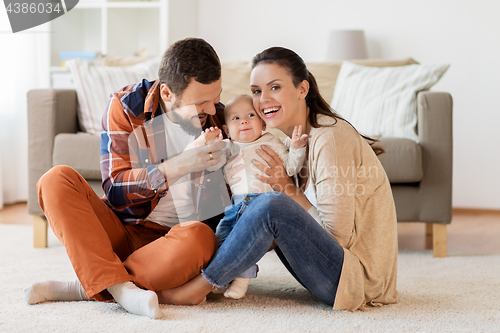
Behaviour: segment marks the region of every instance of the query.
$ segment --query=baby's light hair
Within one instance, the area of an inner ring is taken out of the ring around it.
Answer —
[[[233,97],[226,103],[225,107],[225,111],[229,111],[230,107],[234,104],[239,100],[245,98],[250,99],[252,107],[253,108],[252,96],[245,94],[240,94]],[[228,112],[224,112],[224,124],[226,123],[225,119]]]

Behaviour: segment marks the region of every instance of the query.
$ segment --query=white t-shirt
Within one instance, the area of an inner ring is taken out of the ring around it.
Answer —
[[[196,216],[191,193],[191,174],[187,174],[179,179],[173,184],[168,184],[169,188],[166,195],[160,199],[157,205],[151,213],[146,219],[146,221],[154,222],[164,226],[171,227],[181,222],[196,220]],[[166,135],[167,159],[179,154],[185,149],[188,144],[194,141],[195,136],[187,133],[182,129],[180,125],[170,121],[166,114],[163,114]]]

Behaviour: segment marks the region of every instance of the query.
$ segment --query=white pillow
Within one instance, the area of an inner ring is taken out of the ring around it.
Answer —
[[[90,61],[83,59],[74,59],[64,62],[72,74],[77,93],[78,103],[79,103],[78,114],[80,125],[85,132],[98,135],[101,130],[101,120],[109,101],[111,94],[127,85],[139,83],[142,79],[154,80],[158,78],[159,59],[154,59],[130,66],[122,67],[112,67],[96,65]]]
[[[417,92],[428,89],[436,83],[446,71],[450,65],[422,65],[418,64],[395,67],[367,67],[348,62],[343,62],[337,80],[331,106],[361,133],[375,138],[384,137],[399,137],[411,139],[418,142],[418,137],[416,132],[417,118]]]

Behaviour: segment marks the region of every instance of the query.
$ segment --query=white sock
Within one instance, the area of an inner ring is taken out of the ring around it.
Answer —
[[[159,306],[157,294],[153,291],[141,289],[131,282],[127,282],[119,283],[107,288],[110,293],[118,304],[119,304],[129,312],[134,314],[147,316],[154,319],[162,318],[163,314]]]
[[[225,291],[224,296],[229,298],[238,299],[239,299],[245,296],[250,280],[250,278],[235,278],[230,284],[227,290]]]
[[[81,284],[78,280],[66,282],[67,281],[52,281],[47,281],[39,282],[33,284],[24,291],[24,295],[25,301],[29,304],[35,304],[47,301],[79,301],[88,300],[85,292]]]

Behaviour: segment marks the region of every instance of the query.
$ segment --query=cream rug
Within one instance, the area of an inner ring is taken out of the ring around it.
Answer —
[[[251,283],[247,297],[242,300],[210,300],[202,306],[161,306],[165,317],[161,320],[153,320],[127,313],[117,304],[93,302],[55,302],[29,306],[23,302],[23,290],[33,282],[49,279],[70,280],[76,278],[64,249],[53,235],[49,234],[49,249],[33,249],[32,244],[32,228],[28,225],[0,225],[0,332],[219,332],[433,332],[500,332],[500,256],[457,256],[441,259],[433,258],[430,251],[411,252],[403,250],[399,256],[398,289],[400,293],[400,303],[365,312],[334,311],[316,299],[306,290],[299,285],[280,263],[274,252],[269,253],[261,260],[259,277]]]

